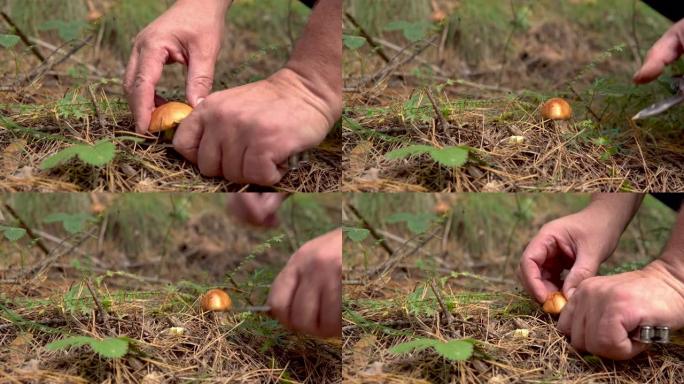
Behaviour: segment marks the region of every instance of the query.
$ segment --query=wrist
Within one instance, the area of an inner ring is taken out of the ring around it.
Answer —
[[[173,6],[187,6],[195,8],[198,7],[198,3],[202,3],[199,5],[204,9],[208,10],[214,13],[218,12],[224,18],[227,11],[233,3],[233,0],[176,0]]]
[[[325,82],[317,81],[297,70],[286,66],[268,79],[278,85],[285,87],[293,87],[300,92],[294,95],[299,97],[307,103],[317,109],[328,121],[330,126],[334,125],[340,117],[342,112],[342,100],[341,89],[336,91],[328,86]]]
[[[636,194],[628,194],[612,193],[610,194],[596,194],[592,196],[592,201],[583,211],[589,215],[589,219],[595,222],[600,222],[610,233],[610,234],[619,238],[636,214],[643,200],[644,195]]]
[[[663,257],[654,261],[645,267],[643,271],[653,275],[668,285],[674,290],[678,292],[681,297],[684,298],[684,264],[681,257],[677,259],[668,259],[665,254]]]

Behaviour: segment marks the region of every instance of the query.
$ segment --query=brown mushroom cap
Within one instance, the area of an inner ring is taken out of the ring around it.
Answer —
[[[565,100],[561,98],[552,98],[544,103],[542,106],[542,115],[544,119],[551,120],[569,120],[572,116],[573,112],[572,108],[569,103]]]
[[[180,123],[183,120],[193,111],[193,108],[186,104],[179,102],[169,102],[156,108],[152,113],[149,129],[149,133],[155,133],[176,128]]]
[[[226,292],[220,289],[211,289],[204,294],[201,299],[201,306],[204,311],[229,311],[232,307],[232,301],[229,296]]]
[[[562,292],[553,292],[546,300],[543,305],[543,310],[547,313],[555,315],[559,315],[564,307],[567,303],[567,299],[565,297]]]

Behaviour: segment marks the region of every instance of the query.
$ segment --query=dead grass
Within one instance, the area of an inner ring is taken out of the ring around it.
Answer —
[[[198,169],[175,152],[170,144],[148,139],[136,143],[125,139],[135,136],[131,114],[117,96],[112,97],[107,90],[95,88],[96,95],[91,98],[86,90],[77,91],[85,101],[76,101],[70,106],[83,112],[84,117],[64,116],[64,107],[58,104],[60,88],[40,91],[41,95],[26,97],[26,90],[2,96],[4,106],[0,112],[10,122],[0,125],[0,150],[3,154],[3,166],[0,170],[0,189],[7,191],[78,191],[137,192],[168,191],[191,192],[223,192],[264,189],[257,186],[240,185],[223,180],[203,177]],[[334,145],[338,140],[333,132],[327,142],[310,152],[298,170],[290,171],[282,181],[273,188],[284,191],[323,192],[337,189],[341,173],[337,165],[340,161],[339,145]],[[92,144],[102,139],[117,143],[117,157],[104,167],[93,167],[78,161],[72,161],[53,170],[41,171],[38,166],[44,159],[75,143],[85,143]]]
[[[492,285],[486,290],[492,292],[486,300],[478,299],[482,294],[447,286],[442,299],[453,305],[452,313],[455,318],[450,324],[440,313],[432,316],[410,314],[405,299],[410,290],[402,287],[414,287],[418,280],[397,278],[385,283],[391,288],[371,284],[363,287],[350,286],[345,289],[346,308],[343,337],[343,375],[346,383],[377,383],[398,382],[483,383],[543,382],[584,383],[607,382],[613,383],[678,382],[684,379],[684,370],[681,365],[684,354],[684,347],[676,345],[655,348],[629,362],[614,362],[580,354],[574,351],[566,340],[555,328],[555,320],[543,312],[527,298]],[[477,339],[476,353],[471,360],[464,362],[449,362],[432,351],[397,356],[389,352],[390,347],[418,337],[438,338],[443,340],[470,338]],[[366,326],[347,314],[353,311],[374,326]],[[383,306],[369,304],[378,296],[387,301]],[[517,329],[529,330],[528,337],[516,332]],[[437,308],[435,300],[430,298],[426,302]]]
[[[527,213],[510,213],[516,195],[418,194],[410,200],[399,194],[387,194],[381,199],[369,199],[362,196],[347,197],[346,203],[355,206],[391,249],[391,255],[372,236],[360,243],[346,239],[344,246],[343,347],[343,379],[350,383],[640,383],[648,382],[673,383],[684,380],[684,347],[678,344],[656,347],[628,362],[615,362],[576,352],[555,327],[557,319],[543,313],[539,305],[523,292],[515,276],[517,261],[526,244],[546,222],[572,212],[579,195],[553,194],[536,194]],[[617,251],[601,269],[607,273],[630,270],[656,256],[666,240],[670,214],[651,201],[645,206],[623,235]],[[450,362],[431,349],[402,355],[390,353],[391,347],[417,338],[429,338],[443,340],[470,338],[476,340],[475,354],[466,362]],[[416,235],[410,232],[404,223],[390,224],[386,218],[399,212],[419,213],[441,201],[452,207],[452,211],[441,219],[435,219],[425,233]],[[356,228],[363,226],[351,209],[344,208],[348,212],[346,226]],[[453,319],[450,321],[430,288],[429,281],[434,281],[442,301]],[[510,223],[506,218],[523,216],[528,218]]]
[[[420,90],[415,93],[424,100],[421,108],[428,116],[427,121],[412,121],[406,119],[405,101],[380,101],[385,111],[373,114],[366,112],[373,109],[353,102],[356,107],[347,109],[347,119],[354,122],[345,125],[343,148],[345,154],[343,191],[416,191],[469,192],[473,191],[496,192],[521,192],[544,191],[550,192],[629,191],[675,191],[684,189],[684,181],[679,172],[680,164],[684,159],[684,141],[665,131],[644,131],[635,126],[612,135],[605,143],[598,142],[603,135],[596,125],[575,121],[568,124],[559,124],[541,119],[537,105],[516,97],[494,97],[486,100],[470,99],[442,101],[438,108],[446,112],[447,130],[443,128]],[[441,166],[426,156],[414,156],[407,160],[386,160],[385,154],[410,144],[425,144],[436,147],[467,146],[472,148],[470,162],[462,169],[449,169]],[[522,137],[523,143],[511,142],[516,137]],[[612,154],[613,148],[619,148],[618,153]]]
[[[151,292],[113,289],[106,285],[100,287],[101,299],[110,295],[119,295],[120,299],[112,302],[108,309],[110,319],[106,324],[100,321],[95,313],[74,317],[57,305],[72,281],[67,280],[47,286],[32,284],[22,284],[13,287],[3,286],[3,293],[11,302],[6,307],[26,320],[48,325],[54,334],[27,326],[22,330],[18,327],[8,327],[7,320],[0,322],[0,359],[4,368],[0,369],[0,382],[101,382],[105,381],[142,383],[199,381],[204,382],[333,382],[339,379],[339,342],[316,340],[295,335],[285,331],[269,319],[250,314],[224,315],[203,314],[187,293],[156,291]],[[43,348],[46,344],[68,334],[88,335],[96,338],[125,335],[134,339],[132,350],[125,358],[110,360],[101,358],[88,348],[74,348],[68,351],[49,352]],[[52,302],[23,309],[20,304],[28,299],[35,300],[40,299]],[[170,327],[184,327],[184,335],[174,335],[169,332]],[[267,343],[276,343],[271,348]]]
[[[114,234],[119,228],[104,221],[76,235],[62,239],[60,232],[51,233],[57,242],[46,240],[50,226],[39,232],[43,242],[58,255],[60,243],[66,240],[77,247],[55,259],[46,256],[26,238],[15,244],[4,241],[0,265],[0,383],[76,383],[99,382],[124,383],[171,383],[194,382],[229,383],[332,383],[341,381],[341,348],[339,340],[319,340],[291,332],[267,316],[245,313],[215,315],[199,311],[198,296],[211,286],[227,289],[237,306],[264,303],[272,279],[303,238],[288,233],[282,245],[274,246],[248,258],[274,232],[260,232],[232,221],[215,206],[207,205],[202,212],[192,211],[191,219],[170,229],[156,229],[166,232],[165,240],[151,244],[136,255],[126,252],[123,244]],[[84,335],[98,338],[126,336],[134,340],[127,355],[119,359],[105,359],[86,347],[57,351],[46,351],[45,344],[68,335]],[[93,302],[84,282],[90,283],[107,315]],[[67,291],[79,283],[83,294],[74,299],[66,299]],[[182,327],[186,331],[181,335],[171,335],[170,327]],[[238,285],[233,285],[225,276],[230,271]],[[34,267],[46,266],[41,272]]]
[[[667,25],[638,4],[631,28],[626,14],[596,8],[591,2],[571,2],[558,9],[540,3],[529,4],[531,11],[524,20],[525,27],[488,19],[485,10],[478,21],[464,18],[480,8],[473,3],[444,0],[435,3],[449,12],[448,24],[427,35],[423,41],[409,43],[400,33],[383,31],[371,36],[391,61],[387,64],[369,46],[347,51],[345,57],[346,108],[343,132],[343,191],[515,192],[620,191],[678,191],[684,188],[679,165],[684,159],[684,144],[679,127],[680,115],[677,111],[664,118],[633,124],[630,117],[651,102],[667,97],[666,84],[638,89],[631,86],[631,76],[649,45]],[[414,156],[406,160],[389,161],[384,157],[389,151],[411,144],[422,144],[440,148],[446,146],[467,146],[472,148],[470,162],[457,170],[440,166],[426,156]],[[575,118],[567,127],[541,121],[538,109],[541,100],[560,96],[567,98],[575,108]],[[411,118],[408,105],[413,97],[420,97],[420,118]],[[413,20],[419,15],[391,14],[388,21]],[[496,8],[494,2],[482,2],[483,9],[495,8],[511,19],[510,10]],[[346,34],[361,34],[348,20]],[[436,109],[427,98],[426,89],[436,98]],[[610,18],[608,22],[598,22],[598,13]],[[440,115],[444,116],[448,127],[443,127]],[[523,140],[519,145],[509,140]]]

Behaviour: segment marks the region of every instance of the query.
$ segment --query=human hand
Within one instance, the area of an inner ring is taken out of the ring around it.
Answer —
[[[196,0],[178,0],[175,4],[137,35],[124,77],[124,89],[136,123],[136,132],[143,134],[148,131],[151,115],[159,99],[155,94],[155,88],[161,77],[164,64],[180,63],[187,66],[186,95],[189,104],[194,107],[210,93],[213,82],[215,63],[219,53],[224,27],[224,15],[233,0],[210,0],[202,2],[202,6],[198,6]]]
[[[305,244],[292,256],[286,266],[280,273],[272,285],[268,300],[273,317],[289,328],[315,336],[324,338],[341,336],[341,281],[342,259],[342,229],[336,229]]]
[[[634,82],[638,84],[643,84],[648,83],[658,78],[663,72],[666,66],[672,64],[684,54],[684,20],[677,23],[666,32],[661,39],[656,42],[650,50],[641,68],[634,76]]]
[[[308,81],[291,69],[282,69],[265,80],[211,94],[178,127],[173,142],[175,149],[190,161],[197,164],[201,173],[209,177],[221,176],[233,182],[244,184],[250,183],[267,186],[275,185],[288,170],[287,164],[289,157],[300,153],[321,143],[338,118],[338,106],[332,105],[324,98],[320,97]]]
[[[576,349],[614,360],[627,360],[646,350],[649,346],[632,340],[631,335],[641,325],[667,326],[674,330],[684,327],[684,284],[681,276],[674,273],[670,265],[658,259],[642,270],[611,276],[594,277],[584,280],[579,286],[564,308],[557,326],[560,331],[570,337],[572,346]]]
[[[517,275],[525,287],[540,303],[545,301],[551,293],[562,290],[565,296],[569,299],[581,281],[595,275],[601,263],[611,255],[617,246],[620,236],[640,205],[644,196],[631,194],[597,194],[592,197],[592,203],[580,212],[556,220],[546,224],[527,246],[521,258]],[[564,270],[570,270],[563,283],[561,276]]]
[[[285,193],[240,193],[231,195],[229,199],[229,206],[230,212],[240,220],[251,225],[266,227],[276,227],[278,224],[277,210],[288,195]]]

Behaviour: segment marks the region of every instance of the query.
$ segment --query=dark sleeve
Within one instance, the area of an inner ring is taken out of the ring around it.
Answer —
[[[644,2],[652,8],[660,13],[674,22],[684,19],[684,5],[681,1],[663,0],[644,0]]]
[[[653,196],[661,202],[673,210],[678,211],[681,209],[684,198],[684,194],[670,193],[652,193]]]
[[[318,0],[301,0],[302,4],[303,3],[310,8],[314,8],[313,7],[317,1]]]

